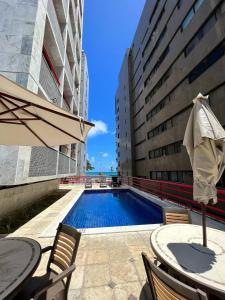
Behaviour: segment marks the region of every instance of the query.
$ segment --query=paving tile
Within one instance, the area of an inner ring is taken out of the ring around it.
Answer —
[[[102,286],[100,287],[90,288],[86,288],[82,291],[81,300],[112,300],[113,298],[113,291],[110,287],[106,286]]]
[[[114,289],[115,300],[138,300],[140,297],[141,292],[142,288],[141,284],[138,282],[131,282],[133,283],[118,284]]]
[[[134,264],[138,274],[139,279],[142,281],[146,280],[146,274],[142,258],[141,257],[134,260]]]
[[[127,262],[131,258],[131,254],[128,247],[125,247],[121,248],[123,247],[117,248],[118,247],[114,247],[110,249],[109,250],[109,258],[111,263],[113,262],[122,261]]]
[[[131,245],[133,246],[129,246],[129,252],[131,253],[131,257],[141,257],[141,253],[144,252],[149,255],[150,254],[149,250],[150,249],[145,246],[146,245],[141,246],[137,245]]]
[[[84,287],[94,287],[106,285],[110,282],[109,266],[108,264],[105,264],[101,265],[89,265],[85,266],[84,281]]]
[[[77,253],[75,264],[77,266],[81,266],[85,265],[87,257],[87,250],[86,252],[85,248],[79,248],[78,252]]]
[[[70,289],[81,289],[83,285],[84,279],[84,266],[77,266],[75,271],[73,272],[70,285]]]
[[[76,300],[81,299],[81,290],[79,289],[69,289],[68,296],[68,300]]]
[[[88,250],[87,253],[87,260],[86,264],[105,264],[109,262],[109,258],[108,251],[105,249],[95,249],[91,250]]]
[[[125,283],[129,282],[138,281],[138,278],[137,273],[133,264],[134,263],[128,262],[121,262],[119,263],[111,263],[110,266],[110,273],[112,281],[116,283],[116,284]]]

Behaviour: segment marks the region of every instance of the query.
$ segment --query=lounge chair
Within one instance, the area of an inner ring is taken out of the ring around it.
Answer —
[[[191,214],[189,209],[182,208],[176,207],[167,207],[163,208],[163,224],[165,225],[177,223],[188,224],[192,223],[191,222]]]
[[[198,289],[193,288],[181,282],[168,274],[154,264],[147,256],[143,251],[142,256],[145,268],[148,281],[152,294],[153,300],[167,300],[171,299],[182,300],[188,299],[197,300],[207,300],[208,298],[206,293]]]
[[[91,178],[87,178],[85,182],[85,188],[92,188],[92,179]]]
[[[71,279],[72,273],[75,269],[75,265],[74,264],[78,248],[81,235],[77,230],[67,225],[60,223],[57,231],[53,246],[49,246],[41,250],[43,254],[51,249],[49,260],[47,266],[46,272],[43,276],[37,277],[31,277],[26,283],[26,284],[22,290],[17,296],[16,299],[21,299],[26,300],[31,299],[40,300],[44,299],[49,300],[51,299],[66,300]]]
[[[107,187],[106,178],[107,177],[102,177],[100,180],[100,188],[102,188]]]
[[[112,187],[118,187],[119,186],[118,177],[116,176],[112,176]]]

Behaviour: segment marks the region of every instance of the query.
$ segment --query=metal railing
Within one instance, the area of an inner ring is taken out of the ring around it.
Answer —
[[[61,97],[62,97],[59,90],[58,85],[47,63],[43,55],[42,57],[40,73],[40,83],[42,87],[48,96],[53,102],[59,106],[61,105]]]
[[[106,183],[110,185],[112,181],[112,176],[96,175],[94,176],[72,176],[66,177],[61,179],[61,184],[84,184],[86,181],[86,179],[91,179],[92,181],[92,183],[97,183],[101,182],[103,178],[106,178]]]
[[[49,0],[48,3],[47,11],[51,27],[52,27],[53,34],[54,34],[57,45],[58,46],[61,57],[62,58],[64,57],[64,53],[65,49],[64,47],[63,40],[60,27],[55,9],[54,5],[52,0]]]
[[[122,177],[122,181],[123,183],[138,189],[145,192],[158,196],[162,200],[168,200],[189,208],[193,210],[200,211],[202,207],[197,202],[193,200],[193,186],[181,183],[177,183],[173,182],[153,180],[136,177]],[[221,189],[217,189],[218,201],[217,205],[210,205],[212,204],[207,205],[207,215],[212,217],[220,221],[225,221],[225,190]]]

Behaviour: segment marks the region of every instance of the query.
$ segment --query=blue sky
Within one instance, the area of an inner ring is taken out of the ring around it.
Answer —
[[[96,171],[109,171],[110,167],[116,168],[115,135],[115,123],[114,100],[118,82],[118,76],[126,48],[130,47],[145,1],[146,0],[85,0],[84,18],[83,48],[87,54],[90,81],[89,100],[89,120],[96,122],[96,126],[90,134],[87,141],[88,153],[89,158]]]

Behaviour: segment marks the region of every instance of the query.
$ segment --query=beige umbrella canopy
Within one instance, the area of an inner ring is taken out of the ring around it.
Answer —
[[[215,205],[217,201],[217,194],[216,185],[220,178],[225,168],[225,131],[215,116],[207,102],[208,96],[203,96],[200,92],[197,97],[193,101],[194,105],[190,115],[186,129],[183,143],[186,147],[189,155],[193,171],[193,198],[200,203],[202,203],[203,211],[203,223],[205,223],[205,206],[211,200]],[[204,243],[206,246],[206,237]]]
[[[0,145],[18,145],[41,146],[48,146],[46,147],[82,142],[83,144],[87,134],[94,124],[86,121],[70,113],[65,111],[57,106],[35,94],[25,89],[1,75],[0,76]]]

